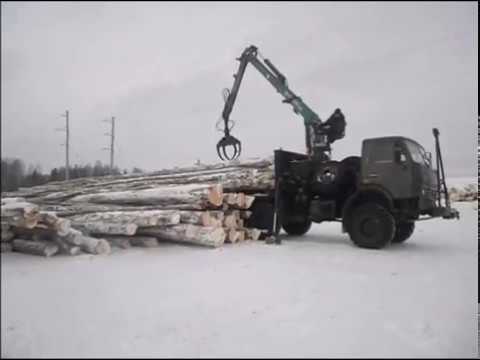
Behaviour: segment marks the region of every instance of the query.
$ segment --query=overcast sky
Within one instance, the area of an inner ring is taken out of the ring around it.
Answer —
[[[324,120],[338,107],[342,108],[347,120],[346,137],[333,144],[333,158],[338,159],[360,152],[362,139],[371,137],[401,135],[415,139],[433,152],[432,127],[439,127],[447,176],[477,176],[478,68],[478,6],[476,2],[430,3],[426,2],[378,3],[247,2],[241,3],[93,2],[77,3],[1,2],[1,157],[20,157],[28,163],[40,164],[44,172],[64,164],[64,133],[54,130],[65,125],[61,114],[69,108],[71,116],[71,164],[94,163],[97,159],[108,164],[110,153],[101,149],[109,145],[107,117],[116,116],[116,164],[122,169],[137,166],[147,170],[193,164],[198,158],[203,162],[217,162],[215,145],[222,135],[214,129],[223,107],[222,88],[231,86],[239,63],[235,60],[248,45],[253,44],[285,74],[291,88]],[[305,152],[303,121],[255,69],[248,67],[232,115],[237,124],[232,133],[242,141],[244,157],[269,156],[278,148]]]

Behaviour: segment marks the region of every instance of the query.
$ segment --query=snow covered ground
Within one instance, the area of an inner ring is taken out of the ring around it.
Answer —
[[[250,242],[214,249],[167,244],[151,249],[119,250],[108,256],[91,256],[42,258],[15,253],[1,254],[1,357],[161,357],[219,357],[291,357],[477,357],[477,268],[478,264],[477,211],[472,203],[456,203],[462,215],[460,220],[437,220],[418,222],[415,234],[405,244],[378,251],[355,248],[346,234],[342,234],[338,222],[315,225],[307,236],[287,240],[281,246],[267,245],[262,242]]]

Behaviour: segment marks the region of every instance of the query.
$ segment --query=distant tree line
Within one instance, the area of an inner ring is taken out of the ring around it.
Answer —
[[[61,181],[65,180],[65,166],[53,168],[49,174],[43,174],[40,166],[29,165],[28,169],[22,160],[17,158],[1,159],[1,191],[14,191],[21,187],[28,187],[45,184],[52,181]],[[97,160],[93,166],[89,164],[85,165],[78,165],[70,166],[69,173],[70,179],[89,177],[94,177],[110,175],[110,166],[103,163]],[[113,167],[112,175],[128,174],[127,170],[120,171],[119,167]],[[134,166],[131,173],[141,173],[144,171]]]

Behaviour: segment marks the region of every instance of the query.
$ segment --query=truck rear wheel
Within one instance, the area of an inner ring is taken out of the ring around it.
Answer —
[[[395,234],[392,241],[394,243],[401,243],[405,241],[413,234],[415,226],[415,222],[399,222],[398,224],[397,222]]]
[[[297,222],[291,222],[283,224],[282,225],[283,229],[290,235],[303,235],[308,232],[311,226],[311,220],[307,219],[303,220],[305,221]]]
[[[350,230],[349,234],[353,242],[358,246],[363,248],[378,249],[382,248],[391,242],[395,233],[395,220],[389,211],[384,207],[376,203],[367,203],[357,207],[353,210]]]

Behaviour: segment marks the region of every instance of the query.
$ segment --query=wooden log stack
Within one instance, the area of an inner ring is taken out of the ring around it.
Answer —
[[[458,202],[467,201],[477,201],[478,199],[478,185],[476,184],[468,184],[470,185],[466,185],[461,188],[453,187],[449,189],[450,200],[453,202],[458,201]]]
[[[257,229],[245,228],[245,221],[251,214],[249,210],[256,197],[251,194],[265,193],[273,188],[273,168],[271,160],[256,160],[244,162],[231,162],[227,164],[204,165],[158,171],[150,174],[97,177],[50,183],[32,188],[24,188],[12,193],[2,193],[2,252],[10,250],[32,254],[50,256],[57,254],[76,255],[84,253],[97,254],[109,254],[112,247],[126,249],[133,246],[149,248],[158,246],[159,242],[175,242],[215,248],[248,240],[258,240],[261,232]]]

